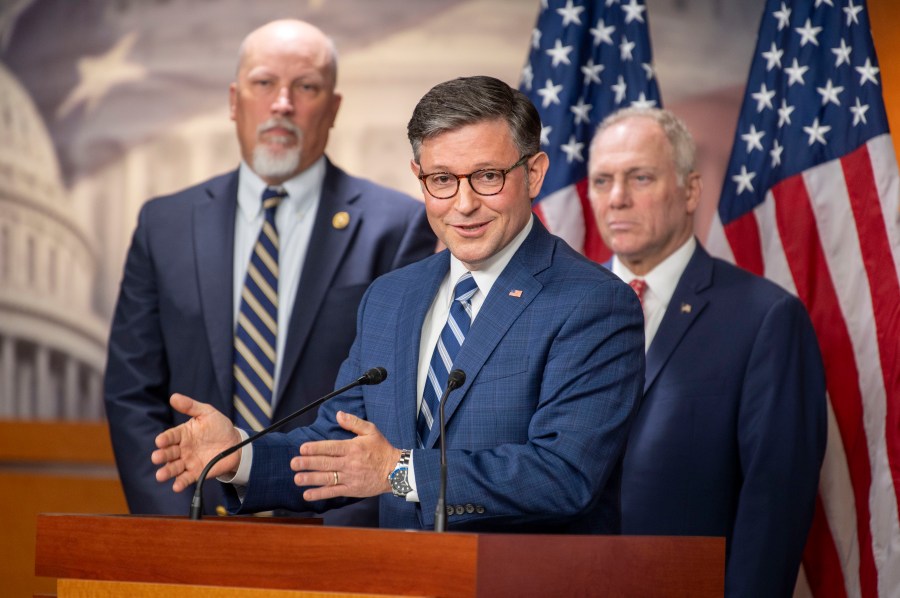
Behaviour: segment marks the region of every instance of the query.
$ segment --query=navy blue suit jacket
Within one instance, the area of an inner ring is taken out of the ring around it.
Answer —
[[[775,284],[708,255],[699,244],[683,274],[647,355],[647,367],[643,402],[629,436],[624,465],[622,493],[624,534],[723,536],[727,537],[726,596],[791,596],[813,513],[826,437],[826,405],[823,367],[812,325],[801,302]]]
[[[618,532],[621,461],[628,427],[642,389],[644,367],[642,317],[636,295],[614,275],[579,255],[535,220],[534,228],[490,290],[453,365],[467,373],[466,383],[451,395],[445,407],[448,472],[447,504],[455,510],[448,518],[448,529],[570,533]],[[358,388],[322,406],[313,426],[259,440],[254,446],[251,477],[242,506],[233,498],[230,506],[252,512],[274,508],[328,508],[339,502],[304,503],[287,464],[302,442],[350,436],[335,423],[336,410],[344,410],[374,423],[392,445],[403,449],[416,447],[416,386],[421,326],[433,298],[449,267],[447,251],[377,279],[360,304],[357,337],[337,383],[347,383],[372,366],[385,366],[389,376],[383,384]],[[408,502],[389,493],[380,496],[381,527],[432,529],[439,482],[438,426],[434,427],[424,449],[412,450],[419,502]]]
[[[129,251],[110,336],[105,383],[106,408],[118,469],[130,510],[134,513],[187,514],[191,491],[174,494],[169,484],[157,484],[151,458],[155,435],[187,419],[169,408],[168,397],[176,391],[211,404],[231,418],[233,414],[233,250],[238,174],[234,171],[172,195],[150,201],[143,206]],[[423,204],[407,196],[351,176],[328,162],[319,206],[287,333],[274,420],[285,416],[331,390],[338,371],[355,337],[355,313],[366,288],[377,276],[435,253],[436,238],[427,223]],[[209,509],[222,502],[219,484],[211,482],[205,492],[205,503]],[[339,230],[332,226],[333,214],[342,211],[350,215],[348,227]],[[291,425],[310,423],[316,415],[314,411]]]

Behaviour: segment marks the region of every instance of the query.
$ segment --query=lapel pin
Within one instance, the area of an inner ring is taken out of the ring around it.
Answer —
[[[686,303],[682,303],[681,306],[681,313],[688,314],[690,314],[692,309],[691,305]]]
[[[509,296],[517,298],[521,298],[523,291],[517,289],[509,292]]]
[[[336,230],[341,230],[347,227],[350,221],[350,215],[345,211],[342,211],[335,213],[332,219],[332,225]]]

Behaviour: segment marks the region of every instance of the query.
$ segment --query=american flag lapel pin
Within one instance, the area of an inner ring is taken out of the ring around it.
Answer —
[[[682,303],[681,306],[681,313],[688,314],[690,314],[692,309],[691,305],[687,303]]]
[[[522,290],[517,289],[509,292],[509,296],[517,298],[521,298],[522,294]]]

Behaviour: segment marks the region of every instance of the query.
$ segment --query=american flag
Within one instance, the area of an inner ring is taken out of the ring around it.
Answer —
[[[900,493],[900,243],[898,170],[884,107],[880,74],[864,0],[767,0],[726,177],[709,244],[713,251],[756,273],[769,277],[801,298],[811,315],[825,362],[829,403],[829,436],[812,529],[806,547],[797,594],[820,596],[900,596],[900,525],[897,518]]]
[[[523,70],[520,88],[538,108],[543,124],[541,136],[542,149],[549,155],[551,165],[533,210],[553,233],[563,238],[574,248],[595,261],[605,261],[611,254],[601,240],[587,196],[587,155],[592,134],[604,117],[617,109],[631,105],[660,107],[661,102],[653,66],[646,5],[638,0],[543,0],[532,36],[528,60]]]

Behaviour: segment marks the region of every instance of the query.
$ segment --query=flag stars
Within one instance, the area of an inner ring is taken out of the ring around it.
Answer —
[[[763,108],[773,109],[772,99],[775,95],[776,91],[767,89],[765,83],[763,83],[759,91],[751,94],[751,95],[757,102],[757,113],[762,112]]]
[[[763,52],[761,54],[767,61],[766,71],[771,71],[776,66],[781,69],[781,59],[784,53],[784,51],[777,48],[776,42],[772,42],[771,46],[769,51]]]
[[[540,145],[549,145],[550,141],[549,137],[551,132],[552,132],[553,128],[552,126],[548,126],[542,125],[540,136]]]
[[[630,0],[629,4],[620,6],[625,13],[625,24],[628,24],[635,20],[641,23],[645,22],[642,14],[646,9],[646,7],[639,4],[637,0]]]
[[[563,90],[563,85],[554,85],[551,79],[547,79],[545,86],[536,92],[542,97],[542,107],[546,108],[552,104],[560,104],[559,93]]]
[[[557,38],[553,48],[546,50],[546,53],[552,58],[552,67],[557,67],[560,63],[564,63],[566,66],[572,64],[567,55],[573,51],[573,46],[563,46],[561,40]]]
[[[741,135],[741,137],[747,144],[746,152],[749,154],[755,149],[762,151],[763,149],[761,142],[761,140],[765,135],[765,131],[756,131],[755,125],[751,124],[750,131]]]
[[[851,106],[850,110],[853,115],[853,120],[852,125],[857,126],[860,122],[863,124],[867,124],[866,116],[865,115],[869,108],[869,105],[861,103],[858,97],[855,100],[855,106]]]
[[[851,23],[859,25],[858,15],[863,9],[863,5],[854,5],[853,0],[849,0],[848,5],[842,9],[845,13],[847,17],[846,24],[849,27]]]
[[[800,66],[796,58],[793,61],[791,66],[784,69],[784,70],[788,75],[788,85],[789,87],[796,83],[805,84],[804,75],[809,70],[809,66]]]
[[[584,160],[582,153],[585,144],[578,141],[575,135],[571,135],[567,144],[561,144],[560,149],[566,154],[567,162],[571,164],[574,159],[582,163]]]
[[[862,67],[855,67],[855,70],[861,74],[860,85],[864,85],[868,81],[869,81],[877,86],[878,82],[875,76],[880,70],[879,68],[872,65],[870,58],[867,57],[865,63]]]
[[[583,98],[579,98],[577,104],[570,106],[570,110],[574,115],[574,124],[577,125],[582,123],[589,124],[590,122],[590,111],[593,105],[589,104],[586,104]]]
[[[616,84],[610,86],[615,94],[615,100],[616,104],[621,104],[625,97],[627,90],[627,85],[622,75],[619,75]]]
[[[542,31],[536,28],[532,30],[532,38],[531,43],[532,47],[536,50],[540,48],[540,44],[542,35]]]
[[[565,7],[556,10],[556,12],[561,15],[563,19],[562,26],[564,27],[573,23],[578,25],[582,25],[579,15],[585,10],[585,6],[574,6],[572,0],[567,0]]]
[[[822,145],[826,145],[826,141],[824,135],[830,131],[832,127],[825,125],[820,125],[818,118],[815,118],[811,126],[803,127],[804,132],[809,135],[808,144],[810,147],[815,143],[821,143]]]
[[[732,180],[736,183],[738,187],[736,193],[739,195],[745,191],[754,192],[752,181],[757,174],[753,172],[748,172],[746,166],[742,164],[740,173],[732,176]]]
[[[827,4],[827,5],[832,7],[834,6],[832,2],[832,0],[816,0],[815,7],[813,8],[818,8],[822,3]]]
[[[817,36],[822,31],[822,27],[812,27],[810,18],[807,18],[804,26],[795,28],[795,31],[800,34],[801,38],[800,42],[800,46],[803,47],[808,43],[818,46]]]
[[[591,57],[580,69],[584,76],[583,84],[586,86],[592,83],[601,84],[600,73],[606,68],[601,64],[594,64],[593,60]]]
[[[777,112],[779,117],[778,126],[782,127],[786,124],[791,125],[791,115],[796,108],[787,104],[786,99],[782,98],[781,105]]]
[[[844,63],[850,65],[850,55],[852,51],[852,47],[847,45],[845,40],[842,38],[840,42],[840,47],[832,48],[831,51],[835,54],[836,58],[835,69]]]
[[[773,15],[778,21],[778,30],[780,31],[786,27],[788,27],[790,23],[790,17],[792,10],[786,6],[786,4],[782,1],[780,10],[774,12]]]
[[[823,106],[830,102],[838,106],[842,105],[841,104],[837,96],[844,90],[844,86],[834,86],[831,79],[829,78],[826,83],[826,87],[816,87],[817,91],[822,97],[822,104]]]
[[[614,45],[611,35],[615,30],[615,26],[605,26],[604,19],[599,19],[596,26],[588,31],[592,34],[594,46],[598,46],[602,43],[606,43],[610,45]]]
[[[532,65],[529,63],[523,67],[521,75],[523,83],[529,91],[532,89],[534,75]]]
[[[784,149],[776,139],[773,143],[773,148],[769,152],[771,159],[771,167],[774,168],[781,164],[781,155]]]
[[[641,65],[645,72],[647,80],[650,81],[654,79],[655,73],[655,69],[651,63],[643,63]]]
[[[633,59],[632,52],[635,47],[635,42],[630,42],[627,37],[623,36],[622,41],[619,46],[620,52],[620,59],[623,61],[630,61]]]
[[[649,99],[646,98],[646,94],[644,92],[640,92],[638,99],[632,102],[631,101],[631,106],[636,108],[645,109],[655,107],[657,103],[655,100]]]

